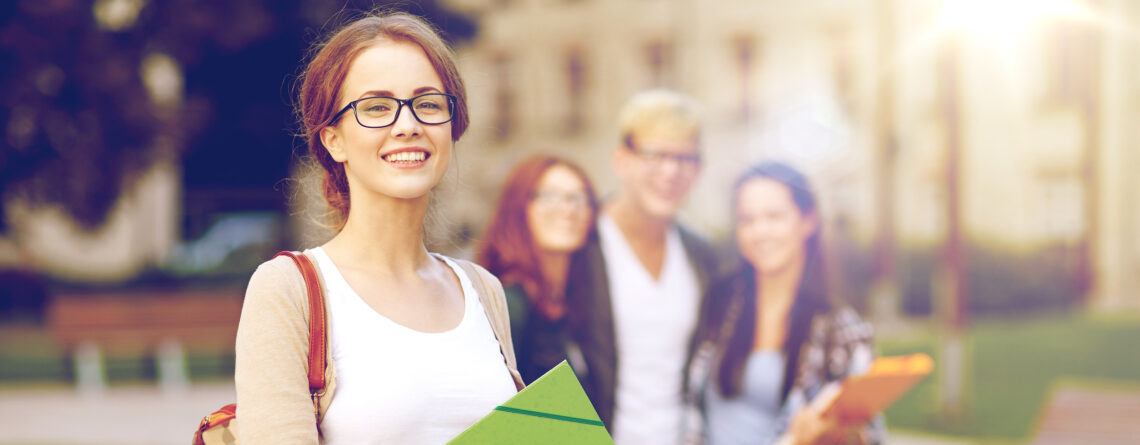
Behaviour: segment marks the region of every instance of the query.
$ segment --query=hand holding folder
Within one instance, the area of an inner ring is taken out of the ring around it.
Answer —
[[[875,360],[869,370],[864,374],[826,385],[804,409],[808,415],[810,433],[800,431],[799,434],[830,434],[842,433],[864,423],[885,409],[933,370],[933,360],[927,354],[913,354],[904,356],[883,357]],[[790,445],[795,443],[790,431],[775,441],[779,445]]]
[[[928,355],[919,353],[905,356],[882,357],[875,360],[867,373],[828,385],[811,403],[820,409],[824,417],[835,416],[842,418],[863,418],[868,419],[881,412],[933,370],[933,361]]]

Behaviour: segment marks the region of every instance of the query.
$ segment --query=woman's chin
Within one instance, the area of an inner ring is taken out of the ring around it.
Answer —
[[[769,275],[777,273],[784,269],[785,262],[778,261],[771,259],[749,259],[748,261],[756,271],[762,275]]]
[[[584,240],[572,239],[561,239],[563,240],[552,241],[548,241],[541,243],[540,247],[542,251],[554,254],[569,254],[581,248],[584,244]]]
[[[431,190],[437,186],[439,181],[432,178],[400,178],[404,180],[394,181],[381,189],[382,194],[398,199],[411,200],[423,198],[430,194]]]

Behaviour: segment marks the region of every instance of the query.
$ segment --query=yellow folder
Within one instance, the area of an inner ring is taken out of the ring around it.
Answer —
[[[886,408],[933,370],[933,361],[929,355],[919,353],[908,355],[877,358],[867,373],[847,379],[824,389],[812,403],[821,403],[823,416],[838,416],[842,418],[869,418],[882,411]]]

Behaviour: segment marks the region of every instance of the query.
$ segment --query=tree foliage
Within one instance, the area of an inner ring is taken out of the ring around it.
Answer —
[[[142,67],[147,57],[159,53],[173,60],[184,73],[192,73],[213,54],[239,52],[281,33],[295,33],[298,41],[311,42],[352,11],[380,8],[405,10],[425,16],[454,38],[465,39],[474,35],[473,22],[438,7],[434,1],[387,4],[353,1],[347,3],[306,0],[269,1],[189,0],[150,1],[19,0],[0,4],[0,85],[0,168],[0,202],[18,199],[38,205],[61,205],[83,228],[94,229],[102,224],[122,192],[158,157],[178,161],[192,151],[234,149],[195,143],[194,136],[210,125],[216,95],[231,93],[222,87],[191,92],[173,105],[156,103],[148,94]],[[110,6],[141,6],[125,25],[98,19],[98,9]],[[264,82],[280,86],[292,73],[284,72]],[[8,228],[4,207],[0,205],[0,232]],[[264,107],[290,107],[287,97]],[[279,134],[290,128],[251,129]],[[297,48],[296,61],[300,61],[304,48]]]

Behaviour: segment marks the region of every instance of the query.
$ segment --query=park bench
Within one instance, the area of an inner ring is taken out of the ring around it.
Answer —
[[[1055,388],[1050,399],[1045,406],[1037,424],[1035,436],[1029,443],[1037,445],[1086,444],[1115,444],[1136,443],[1140,438],[1140,424],[1136,421],[1140,411],[1140,386],[1109,386],[1064,384]]]
[[[76,382],[81,391],[100,391],[107,386],[102,357],[127,354],[154,358],[160,385],[165,389],[184,388],[188,383],[185,358],[187,350],[232,352],[242,303],[242,292],[239,287],[207,289],[171,289],[84,293],[63,293],[54,295],[49,304],[47,318],[50,332],[74,365]]]

